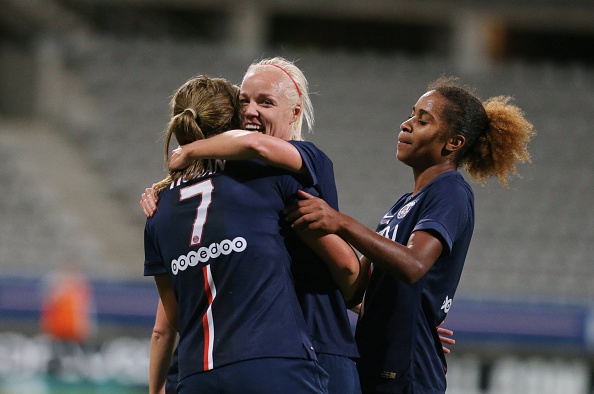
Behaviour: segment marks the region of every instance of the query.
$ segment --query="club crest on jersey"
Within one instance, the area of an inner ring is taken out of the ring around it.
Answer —
[[[404,218],[416,203],[416,200],[414,200],[408,203],[399,210],[396,215],[397,219],[401,219]]]

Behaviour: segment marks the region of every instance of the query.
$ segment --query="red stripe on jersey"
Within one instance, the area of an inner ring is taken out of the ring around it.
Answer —
[[[204,347],[203,362],[205,371],[212,369],[213,365],[212,354],[213,332],[214,328],[212,322],[212,306],[213,300],[216,294],[210,271],[210,266],[207,265],[202,268],[204,280],[204,289],[208,299],[208,307],[206,312],[203,316],[202,321],[204,336]]]

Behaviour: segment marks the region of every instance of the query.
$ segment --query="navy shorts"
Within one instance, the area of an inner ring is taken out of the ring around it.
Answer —
[[[317,361],[300,359],[280,358],[262,358],[238,362],[204,372],[193,374],[181,380],[177,388],[179,394],[205,394],[228,393],[257,394],[277,394],[281,393],[302,394],[327,394],[328,375],[320,366]]]
[[[317,353],[318,361],[320,365],[329,375],[328,392],[330,394],[361,394],[361,388],[356,363],[351,359],[347,357],[328,354]]]

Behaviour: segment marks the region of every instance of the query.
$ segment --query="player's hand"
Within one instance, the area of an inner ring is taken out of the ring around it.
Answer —
[[[451,337],[453,337],[453,331],[450,330],[445,328],[438,327],[437,330],[440,340],[442,344],[442,347],[444,354],[449,354],[452,352],[451,351],[446,345],[450,346],[455,344],[455,340]]]
[[[333,209],[323,200],[303,191],[298,191],[298,197],[302,199],[296,203],[291,205],[285,209],[286,219],[292,223],[292,227],[299,231],[315,231],[320,230],[326,233],[337,233],[339,229],[337,217],[341,214]]]
[[[182,170],[188,167],[192,163],[192,159],[189,156],[187,151],[188,149],[183,146],[179,146],[179,147],[173,150],[170,159],[168,166],[168,170]]]
[[[154,195],[153,188],[146,188],[144,193],[141,196],[140,205],[146,217],[152,217],[156,211],[157,205],[157,200]]]

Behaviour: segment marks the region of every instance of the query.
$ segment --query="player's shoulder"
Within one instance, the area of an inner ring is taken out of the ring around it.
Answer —
[[[428,184],[428,189],[432,189],[434,191],[456,193],[464,193],[462,194],[472,193],[472,189],[468,183],[464,178],[460,172],[456,171],[450,171],[440,175]]]
[[[328,155],[312,142],[306,141],[295,141],[291,140],[293,141],[288,141],[299,150],[302,156],[306,156],[314,158],[318,161],[323,161],[332,162]]]
[[[424,189],[422,194],[422,198],[426,203],[440,201],[449,205],[466,205],[474,202],[474,195],[472,189],[461,174],[457,171],[452,171],[440,175],[428,184]]]
[[[321,153],[319,154],[324,154],[324,152],[314,143],[309,141],[297,140],[290,140],[288,142],[295,146],[297,149],[308,150],[314,152]]]

